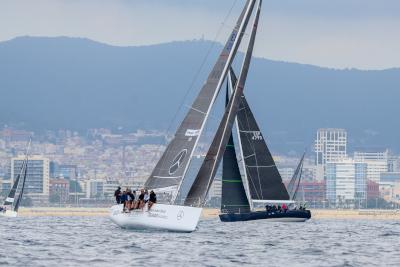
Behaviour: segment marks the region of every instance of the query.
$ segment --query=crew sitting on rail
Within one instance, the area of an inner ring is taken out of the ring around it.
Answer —
[[[145,189],[144,198],[144,202],[145,204],[148,203],[149,199],[149,194],[147,189]]]
[[[150,192],[148,206],[148,210],[150,210],[153,205],[157,202],[157,197],[154,191],[152,189]]]
[[[121,200],[121,204],[123,204],[124,210],[125,212],[127,201],[127,192],[125,191],[123,191],[121,197],[120,202]]]
[[[138,198],[138,208],[139,208],[143,210],[144,205],[145,205],[144,201],[145,193],[144,194],[144,189],[141,189],[140,194]]]

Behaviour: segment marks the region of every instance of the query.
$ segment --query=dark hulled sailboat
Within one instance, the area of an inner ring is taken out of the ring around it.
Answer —
[[[247,185],[250,201],[246,198],[244,201],[243,196],[246,196],[245,185],[240,175],[233,139],[226,149],[224,156],[222,180],[222,189],[221,210],[220,219],[225,222],[236,221],[244,221],[262,219],[268,219],[276,221],[303,221],[309,219],[311,215],[310,211],[296,210],[287,210],[284,212],[279,212],[274,210],[254,211],[250,209],[252,202],[269,203],[284,203],[292,200],[284,184],[271,154],[268,148],[253,114],[244,95],[242,95],[239,110],[237,116],[237,126],[240,151],[242,155],[242,159],[244,166],[245,180]],[[229,80],[232,88],[236,83],[236,76],[231,68]],[[239,209],[240,205],[247,205],[247,209]],[[232,172],[235,179],[231,180]],[[237,203],[236,206],[232,202]]]

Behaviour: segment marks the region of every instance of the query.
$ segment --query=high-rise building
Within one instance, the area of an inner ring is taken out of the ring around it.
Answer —
[[[367,163],[355,163],[354,160],[346,158],[338,162],[334,162],[326,163],[326,196],[329,201],[337,204],[341,202],[362,200],[366,200],[367,182]]]
[[[330,162],[337,162],[347,157],[347,134],[346,130],[342,129],[327,128],[325,129],[319,129],[317,132],[317,136],[315,141],[316,163],[316,180],[323,180],[325,177],[325,165]]]
[[[25,188],[25,194],[32,199],[34,203],[47,203],[49,196],[49,159],[41,156],[30,156],[27,167],[27,174]],[[15,180],[17,176],[20,172],[25,156],[20,156],[11,159],[11,177]]]
[[[388,162],[389,154],[387,149],[365,149],[354,152],[354,161],[360,163],[367,163],[367,179],[375,182],[380,184],[381,178],[381,174],[388,172]]]
[[[315,141],[316,163],[318,165],[323,165],[329,162],[335,162],[347,157],[347,134],[346,130],[342,129],[333,129],[329,128],[327,129],[319,129],[317,132],[317,137]]]

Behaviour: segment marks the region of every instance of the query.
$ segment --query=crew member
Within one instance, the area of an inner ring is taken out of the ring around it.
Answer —
[[[119,188],[114,192],[114,194],[117,204],[121,204],[121,187],[117,187]]]
[[[152,189],[150,192],[149,199],[148,210],[150,210],[153,205],[157,202],[157,198],[155,193]]]

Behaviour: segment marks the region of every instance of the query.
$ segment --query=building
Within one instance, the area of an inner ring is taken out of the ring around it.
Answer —
[[[375,182],[380,183],[381,179],[381,174],[388,172],[388,160],[389,154],[387,149],[376,149],[370,150],[372,149],[366,149],[366,150],[354,152],[354,161],[360,163],[367,163],[367,179]]]
[[[345,203],[350,203],[356,201],[362,201],[366,200],[367,194],[367,165],[364,163],[357,163],[350,159],[344,159],[339,162],[334,162],[326,163],[326,194],[327,200],[331,202],[336,204]]]
[[[12,181],[10,180],[6,180],[2,178],[0,178],[0,194],[6,195],[11,189],[12,183]]]
[[[304,201],[306,201],[310,203],[313,202],[317,202],[322,203],[326,198],[326,185],[325,181],[302,181],[300,185],[299,190],[302,192],[298,192],[298,195],[303,197],[304,196]],[[300,200],[303,200],[301,197]]]
[[[281,174],[281,178],[285,181],[290,180],[292,178],[295,171],[294,168],[289,167],[285,167],[283,168],[279,168],[279,173]]]
[[[367,184],[367,200],[374,199],[376,199],[380,197],[379,186],[379,184],[373,181],[369,181],[368,179]]]
[[[31,198],[34,204],[47,203],[49,198],[49,178],[50,174],[49,169],[49,159],[41,156],[30,156],[28,161],[26,182],[25,187],[25,195]],[[25,156],[19,156],[11,159],[11,177],[15,180],[20,172]]]
[[[329,162],[334,162],[339,161],[347,157],[347,134],[346,130],[342,129],[333,129],[330,128],[326,129],[319,129],[317,132],[317,137],[315,141],[316,163],[318,165],[323,165]]]
[[[114,193],[116,189],[120,186],[120,183],[118,181],[112,180],[106,180],[104,184],[103,185],[103,193],[105,197],[110,198],[114,198]]]
[[[50,183],[49,181],[50,186],[49,191],[50,197],[50,201],[53,202],[57,202],[54,200],[58,200],[59,203],[67,203],[69,200],[69,189],[70,187],[69,180],[63,179],[50,179]]]
[[[347,132],[343,129],[339,129],[328,128],[324,129],[319,129],[317,132],[317,136],[315,141],[316,163],[316,180],[323,180],[325,177],[325,167],[326,163],[333,162],[337,162],[347,157]]]
[[[91,179],[86,181],[86,198],[100,198],[104,196],[104,182],[103,180],[99,180]]]
[[[67,179],[74,180],[77,178],[77,167],[76,165],[64,164],[59,164],[57,170],[57,176],[61,176]]]

